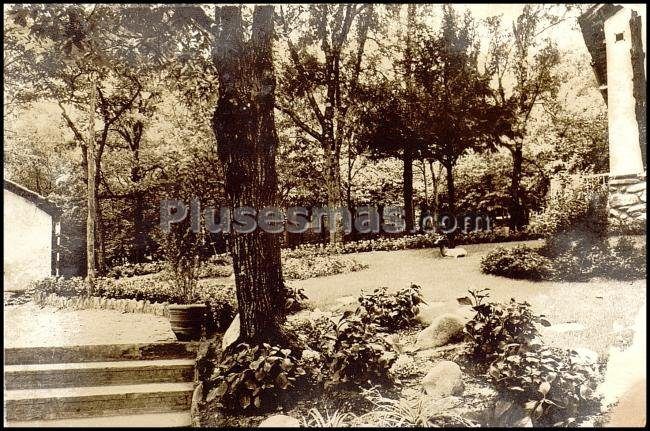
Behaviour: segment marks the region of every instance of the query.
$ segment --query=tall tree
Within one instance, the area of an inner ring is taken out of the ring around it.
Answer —
[[[496,137],[497,143],[510,151],[512,159],[510,194],[510,222],[513,229],[522,228],[527,222],[525,207],[522,198],[521,186],[524,157],[524,146],[531,117],[534,107],[542,102],[544,98],[553,97],[559,85],[555,70],[560,60],[559,53],[554,43],[547,39],[541,40],[540,35],[547,29],[565,19],[550,10],[552,5],[524,5],[523,11],[512,24],[510,32],[504,28],[500,17],[491,17],[487,22],[489,31],[492,35],[488,48],[487,70],[493,77],[494,94],[497,103],[511,118],[512,135],[504,140],[503,135]],[[512,81],[515,85],[507,85],[507,81]]]
[[[276,84],[272,54],[274,7],[270,6],[255,6],[250,39],[245,42],[241,8],[237,6],[224,6],[216,9],[215,20],[217,25],[213,54],[219,80],[219,97],[213,118],[213,128],[217,141],[217,154],[224,169],[226,194],[230,208],[249,207],[257,209],[277,205],[277,179],[275,157],[278,141],[274,120],[275,88]],[[281,326],[284,319],[286,292],[282,275],[279,236],[258,228],[250,233],[233,233],[228,244],[233,258],[241,328],[239,340],[249,342],[283,342],[285,338]]]
[[[443,5],[442,30],[439,35],[424,41],[419,48],[415,68],[415,77],[426,100],[424,112],[430,116],[427,121],[429,136],[427,140],[430,144],[429,150],[433,159],[437,160],[445,167],[447,188],[447,212],[455,216],[456,200],[453,169],[460,157],[471,150],[482,150],[494,147],[491,138],[499,112],[491,102],[491,94],[488,77],[479,70],[477,60],[479,49],[474,20],[469,12],[460,17],[451,5]]]
[[[325,183],[327,191],[327,204],[330,209],[341,208],[341,184],[339,160],[343,141],[349,137],[349,111],[355,102],[368,33],[374,18],[374,6],[365,4],[319,4],[308,6],[307,10],[302,6],[281,6],[279,13],[281,33],[289,51],[290,62],[282,76],[282,90],[276,107],[295,122],[307,135],[319,142],[323,150],[325,161]],[[330,242],[342,242],[342,226],[338,218],[330,232]],[[299,38],[295,38],[295,29],[303,30]],[[354,35],[354,43],[350,43]]]

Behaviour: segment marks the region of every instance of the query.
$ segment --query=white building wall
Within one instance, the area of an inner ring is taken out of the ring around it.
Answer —
[[[635,102],[633,90],[633,71],[630,53],[631,47],[631,31],[630,26],[631,10],[625,7],[605,21],[604,28],[606,44],[607,71],[608,115],[609,145],[610,175],[619,175],[638,174],[643,172],[643,164],[635,108]],[[617,40],[617,35],[622,34],[622,40]],[[645,27],[641,30],[645,34]]]
[[[51,276],[52,242],[52,217],[38,207],[32,202],[4,188],[4,290],[22,290],[26,288],[30,281]]]

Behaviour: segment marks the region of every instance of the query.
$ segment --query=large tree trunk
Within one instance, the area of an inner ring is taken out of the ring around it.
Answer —
[[[144,262],[146,249],[146,237],[144,225],[144,193],[139,191],[135,193],[133,201],[133,217],[134,231],[133,235],[134,243],[134,249],[133,262]]]
[[[90,286],[89,293],[94,293],[96,272],[95,253],[95,231],[97,198],[96,187],[95,138],[95,131],[94,126],[96,103],[96,85],[94,76],[92,73],[89,80],[90,90],[90,99],[88,109],[88,136],[86,144],[87,176],[87,212],[86,235],[87,280]]]
[[[414,229],[414,220],[413,197],[413,159],[412,154],[407,144],[404,149],[403,158],[403,194],[405,214],[405,226],[407,234],[413,233]]]
[[[243,41],[241,10],[236,6],[225,6],[217,9],[216,17],[220,24],[213,52],[213,59],[219,75],[219,96],[212,123],[217,142],[217,153],[225,172],[225,187],[230,206],[234,208],[248,206],[260,211],[263,207],[277,205],[277,179],[275,157],[278,141],[274,120],[275,79],[272,58],[273,6],[256,6],[254,11],[251,38],[248,43]],[[251,233],[232,233],[229,243],[235,273],[240,321],[240,340],[251,343],[266,342],[284,342],[285,338],[281,328],[285,315],[284,309],[286,296],[281,267],[279,235],[256,229]]]
[[[440,165],[438,175],[434,170],[433,164],[433,160],[429,160],[429,165],[431,173],[432,181],[432,212],[432,216],[437,229],[438,218],[439,206],[439,189],[440,175],[442,170],[442,166]]]
[[[454,218],[456,217],[455,210],[455,187],[453,175],[453,164],[445,164],[446,171],[447,191],[448,204],[448,208],[447,212],[449,217]],[[450,244],[449,247],[452,248],[455,246],[455,240],[457,229],[455,229],[447,235]],[[447,223],[452,223],[452,227],[454,222],[452,221]]]
[[[522,202],[521,201],[521,178],[523,158],[523,152],[521,144],[516,143],[512,151],[513,161],[513,168],[511,180],[511,188],[510,192],[511,196],[510,213],[510,227],[513,229],[519,229],[525,225],[525,216]]]
[[[336,152],[331,147],[335,144],[325,145],[325,154],[326,162],[325,177],[327,196],[327,206],[334,219],[328,220],[329,238],[329,243],[334,244],[343,242],[343,228],[342,219],[338,211],[342,208],[340,174],[339,160]]]

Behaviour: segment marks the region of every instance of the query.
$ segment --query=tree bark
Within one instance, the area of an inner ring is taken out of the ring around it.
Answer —
[[[95,142],[95,133],[94,126],[96,103],[96,87],[95,78],[92,73],[89,78],[90,92],[90,97],[88,109],[88,136],[86,145],[87,175],[87,212],[86,235],[87,279],[90,287],[89,292],[90,294],[94,293],[95,287],[96,268],[95,255],[95,238],[96,206],[97,202],[96,185]]]
[[[414,229],[414,220],[413,197],[413,156],[407,144],[404,149],[403,158],[403,194],[405,214],[405,224],[406,232],[409,234],[413,233]]]
[[[455,187],[453,175],[453,164],[450,163],[445,165],[446,171],[447,190],[448,204],[448,210],[447,212],[450,217],[454,218],[456,217],[455,210]],[[455,238],[457,229],[447,235],[449,242],[449,247],[452,248],[455,246]]]
[[[510,213],[510,225],[511,229],[517,229],[522,228],[525,224],[525,216],[521,199],[521,178],[523,159],[523,153],[522,146],[516,142],[512,150],[513,164],[513,168],[511,180],[511,188],[510,192],[511,196]]]
[[[217,152],[224,169],[226,194],[231,208],[247,206],[259,210],[264,207],[277,205],[277,179],[275,157],[278,141],[274,122],[275,78],[272,59],[273,6],[255,6],[250,42],[244,42],[240,6],[225,6],[217,9],[216,18],[220,23],[213,52],[213,59],[219,75],[219,96],[212,123],[217,142]],[[239,341],[251,343],[268,342],[283,343],[286,339],[281,328],[285,315],[286,292],[282,276],[279,236],[257,228],[251,233],[232,233],[229,243],[235,274],[240,321]]]

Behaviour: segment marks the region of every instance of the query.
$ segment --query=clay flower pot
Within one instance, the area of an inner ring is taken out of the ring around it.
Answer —
[[[179,341],[188,341],[200,339],[201,334],[201,327],[204,321],[205,314],[207,308],[205,304],[168,304],[169,317],[172,330]]]

